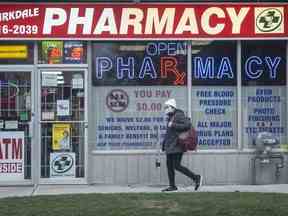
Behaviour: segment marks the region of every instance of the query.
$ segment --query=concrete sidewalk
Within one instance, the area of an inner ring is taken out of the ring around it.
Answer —
[[[37,187],[27,186],[1,187],[0,188],[0,198],[9,197],[18,197],[29,196],[46,195],[70,194],[89,193],[160,193],[164,186],[148,186],[138,185],[126,186],[104,185],[38,185]],[[274,185],[235,185],[213,186],[202,186],[199,190],[199,192],[252,192],[275,193],[288,193],[288,184],[278,184]],[[178,192],[194,192],[194,186],[187,187],[183,187],[179,186]]]

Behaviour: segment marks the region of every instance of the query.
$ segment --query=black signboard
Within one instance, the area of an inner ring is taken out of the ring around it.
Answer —
[[[192,86],[237,86],[236,59],[236,41],[192,41]]]
[[[286,85],[286,43],[283,41],[268,41],[246,41],[242,42],[242,51],[241,49],[242,57],[241,61],[242,63],[242,85],[248,86],[253,86],[260,85],[264,86],[269,85]]]
[[[150,42],[142,43],[144,42],[106,43],[93,43],[93,71],[92,78],[94,86],[132,86],[139,85],[143,86],[156,85],[174,85],[182,86],[187,84],[187,47],[185,43],[181,42],[162,42]]]

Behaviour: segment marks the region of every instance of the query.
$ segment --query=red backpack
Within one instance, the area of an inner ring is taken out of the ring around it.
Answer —
[[[195,151],[197,149],[197,145],[198,141],[197,133],[194,127],[191,127],[190,129],[184,132],[181,132],[178,137],[178,144],[182,147],[184,151]]]

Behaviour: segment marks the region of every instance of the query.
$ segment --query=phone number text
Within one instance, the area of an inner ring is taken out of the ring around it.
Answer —
[[[38,26],[36,25],[12,25],[14,26],[3,25],[1,26],[0,24],[0,35],[10,34],[21,35],[28,35],[37,34],[38,32]]]

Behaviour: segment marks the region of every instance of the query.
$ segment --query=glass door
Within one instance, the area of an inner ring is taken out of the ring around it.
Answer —
[[[40,120],[41,160],[41,180],[48,179],[50,183],[52,179],[57,183],[69,183],[86,178],[85,177],[85,171],[86,131],[86,122],[87,118],[86,105],[86,86],[85,79],[87,71],[82,69],[68,70],[42,69],[40,72],[40,92],[41,96],[40,105]]]
[[[0,184],[8,184],[19,183],[27,180],[31,182],[31,141],[33,126],[32,119],[32,110],[31,83],[31,71],[20,71],[0,69]]]

